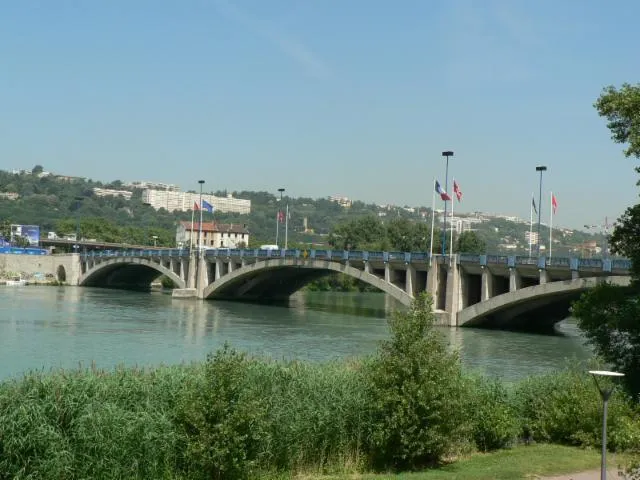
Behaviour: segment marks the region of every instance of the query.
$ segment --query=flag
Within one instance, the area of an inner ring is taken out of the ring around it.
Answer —
[[[455,180],[454,179],[453,185],[453,189],[454,193],[457,198],[458,201],[460,202],[463,196],[463,194],[459,186]]]
[[[447,201],[447,200],[451,200],[451,198],[441,187],[438,181],[436,179],[435,186],[435,191],[440,195],[442,200]]]
[[[279,211],[277,216],[278,222],[283,223],[285,222],[285,215],[283,211]]]
[[[199,207],[197,203],[197,202],[194,202],[194,206],[193,210],[197,211],[198,209],[199,211]]]
[[[214,209],[212,205],[207,202],[206,200],[202,200],[202,207],[203,209],[208,211],[211,213],[213,213]]]
[[[557,209],[558,205],[556,198],[554,194],[552,194],[552,202],[553,214],[555,214]]]
[[[538,212],[536,206],[535,200],[533,196],[532,198],[532,205],[533,211],[537,214]]]

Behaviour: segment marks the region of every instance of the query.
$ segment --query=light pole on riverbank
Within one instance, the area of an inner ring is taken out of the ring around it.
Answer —
[[[283,192],[286,190],[283,188],[278,188],[278,192],[280,193],[280,199],[275,199],[280,202],[278,206],[276,218],[276,239],[275,243],[279,248],[279,225],[281,217],[280,214],[280,206],[282,202],[283,196]]]
[[[537,256],[540,257],[540,247],[541,241],[540,232],[541,224],[542,202],[542,178],[543,172],[547,170],[547,166],[537,166],[536,171],[540,172],[539,187],[539,194],[538,213],[537,236]]]
[[[602,441],[601,466],[601,480],[606,480],[607,473],[606,470],[606,462],[607,424],[607,413],[608,401],[615,387],[615,385],[604,380],[605,378],[610,379],[623,377],[625,375],[619,372],[605,371],[589,371],[595,382],[603,401]],[[598,378],[602,380],[602,385],[598,382]]]
[[[76,206],[76,243],[74,246],[76,253],[80,253],[80,213],[81,203],[85,197],[79,196],[75,196]]]

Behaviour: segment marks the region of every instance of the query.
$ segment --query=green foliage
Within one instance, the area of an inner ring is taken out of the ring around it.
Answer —
[[[433,329],[434,316],[431,309],[431,299],[426,293],[416,299],[408,312],[397,312],[390,321],[391,339],[383,342],[369,369],[371,391],[370,410],[372,415],[370,436],[370,454],[373,465],[379,468],[395,468],[404,469],[436,464],[442,461],[445,456],[462,448],[470,431],[466,416],[467,408],[464,401],[468,397],[459,359],[457,354],[449,352],[445,343]]]
[[[640,203],[628,208],[619,219],[610,240],[610,244],[612,251],[632,260],[632,274],[636,283],[640,278],[640,243],[637,238],[640,238]]]
[[[504,448],[513,443],[521,433],[513,405],[512,398],[504,385],[497,380],[483,377],[478,377],[471,380],[471,393],[467,407],[471,415],[473,427],[473,438],[477,447],[481,451],[489,451]]]
[[[477,254],[483,254],[487,252],[486,246],[486,242],[479,236],[477,232],[473,231],[467,231],[460,234],[457,239],[456,246],[456,252],[462,253]]]
[[[572,306],[572,314],[578,318],[578,325],[595,349],[597,354],[619,371],[625,374],[622,380],[627,388],[628,392],[640,400],[640,304],[637,291],[633,289],[606,284],[602,284],[582,295],[580,299]]]
[[[225,344],[224,348],[208,358],[205,369],[205,380],[200,388],[193,389],[183,398],[179,408],[179,420],[189,440],[186,452],[187,468],[192,478],[215,479],[232,478],[236,479],[248,478],[258,464],[264,451],[262,447],[267,435],[266,412],[266,405],[261,395],[256,396],[247,394],[252,391],[247,388],[250,369],[253,363],[245,354],[237,352]]]
[[[180,389],[187,375],[187,370],[179,368],[166,368],[151,372],[132,369],[120,369],[108,374],[98,371],[59,372],[47,374],[38,372],[30,373],[20,380],[6,381],[0,385],[0,479],[96,478],[105,479],[136,478],[163,478],[167,472],[174,470],[180,441],[171,420],[171,413],[175,408],[175,395]]]
[[[607,126],[610,130],[614,142],[629,145],[624,152],[627,157],[633,156],[640,159],[640,84],[634,85],[624,83],[619,90],[613,86],[609,86],[604,89],[594,105],[600,115],[606,118],[608,122]]]
[[[23,248],[31,246],[28,237],[22,236],[15,236],[13,240],[13,244],[17,247]]]
[[[559,443],[581,446],[601,446],[602,400],[592,379],[586,371],[574,368],[530,378],[517,385],[515,392],[514,404],[517,409],[525,437],[531,436],[535,441]],[[608,447],[612,450],[625,450],[638,447],[640,443],[640,418],[625,395],[618,391],[609,400]]]
[[[174,281],[170,278],[166,276],[162,275],[160,279],[161,284],[163,288],[169,289],[173,289],[177,288],[177,286]]]

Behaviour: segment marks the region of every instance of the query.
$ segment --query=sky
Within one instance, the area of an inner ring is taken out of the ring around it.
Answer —
[[[572,227],[603,223],[637,201],[635,162],[623,156],[623,146],[612,142],[605,122],[592,106],[604,86],[639,82],[637,19],[640,15],[640,1],[620,0],[613,9],[604,2],[500,0],[268,0],[113,0],[100,2],[23,0],[0,3],[0,169],[31,168],[38,163],[54,173],[89,177],[95,180],[146,180],[179,184],[184,190],[197,189],[197,180],[205,179],[205,190],[246,190],[275,191],[282,186],[290,196],[322,197],[337,195],[383,204],[431,206],[434,177],[445,185],[444,149],[455,151],[449,166],[449,191],[454,177],[465,195],[455,211],[481,211],[529,218],[532,193],[538,198],[537,164],[549,167],[543,177],[543,221],[548,220],[551,190],[559,202],[553,225]]]

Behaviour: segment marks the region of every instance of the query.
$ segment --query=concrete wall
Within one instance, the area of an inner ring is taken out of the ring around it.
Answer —
[[[30,255],[0,254],[0,276],[5,278],[12,275],[20,275],[26,279],[33,278],[35,274],[42,274],[71,285],[77,285],[80,274],[80,264],[78,254],[42,255]],[[64,268],[64,280],[58,276],[63,272],[59,267]]]

